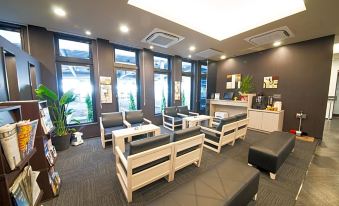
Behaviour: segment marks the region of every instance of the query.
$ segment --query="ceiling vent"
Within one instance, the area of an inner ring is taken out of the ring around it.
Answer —
[[[142,42],[154,45],[165,48],[168,48],[176,44],[184,39],[184,37],[168,32],[157,28],[154,28],[152,32],[147,35],[142,41]]]
[[[203,57],[205,59],[209,59],[214,57],[218,57],[218,58],[222,55],[223,55],[225,54],[221,52],[214,49],[210,49],[212,48],[208,49],[203,51],[201,51],[195,54],[196,56]]]
[[[256,46],[267,45],[265,44],[270,44],[276,41],[281,41],[288,38],[294,37],[294,35],[291,31],[287,26],[283,26],[285,27],[282,27],[272,30],[250,37],[246,38],[245,40],[251,44]]]

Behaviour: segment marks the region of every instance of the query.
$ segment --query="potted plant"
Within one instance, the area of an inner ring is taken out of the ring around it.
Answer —
[[[52,136],[52,143],[55,147],[57,151],[65,150],[69,148],[70,142],[71,134],[75,132],[75,129],[71,129],[67,127],[67,117],[75,111],[72,109],[68,109],[69,104],[75,101],[76,96],[72,90],[66,91],[60,99],[59,99],[57,94],[53,91],[41,84],[38,89],[35,90],[37,97],[42,100],[47,100],[47,104],[49,108],[52,119],[55,127],[54,132]],[[74,122],[79,123],[77,120],[71,120]]]
[[[253,83],[253,77],[249,75],[246,75],[246,76],[242,78],[240,88],[240,92],[239,92],[241,96],[241,100],[248,101],[248,94],[253,91],[254,88]]]

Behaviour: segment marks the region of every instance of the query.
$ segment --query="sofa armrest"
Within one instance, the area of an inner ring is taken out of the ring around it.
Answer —
[[[194,116],[199,116],[199,113],[194,112],[190,112],[188,113]]]
[[[210,132],[221,135],[222,133],[216,130],[209,128],[201,126],[200,125],[201,129],[202,130],[209,131]]]
[[[102,137],[104,137],[104,128],[102,122],[102,117],[99,117],[100,129],[101,138]]]
[[[178,116],[183,117],[187,117],[189,116],[181,113],[177,113]]]
[[[149,124],[151,124],[153,123],[149,120],[145,118],[142,119]]]
[[[117,146],[116,145],[115,150],[116,154],[120,160],[122,164],[125,168],[127,170],[128,163],[120,148]]]
[[[124,120],[123,119],[123,124],[128,128],[132,127],[131,126],[131,125],[128,121]]]
[[[172,122],[173,125],[174,123],[174,117],[167,115],[166,116],[163,112],[162,116],[163,114],[163,117],[170,118]]]

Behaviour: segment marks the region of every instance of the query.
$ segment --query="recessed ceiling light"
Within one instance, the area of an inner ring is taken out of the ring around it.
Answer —
[[[87,30],[85,32],[86,35],[90,36],[92,34],[91,31]]]
[[[282,43],[279,41],[277,41],[273,43],[273,46],[276,47],[280,46]]]
[[[120,25],[120,31],[123,33],[128,33],[129,31],[129,29],[127,25]]]
[[[55,6],[54,5],[53,10],[54,14],[60,17],[65,17],[66,16],[66,12],[63,8]]]
[[[333,53],[339,53],[339,43],[335,43],[337,44],[334,44],[333,51]]]
[[[195,46],[190,46],[189,49],[191,51],[195,51],[196,47],[195,49]]]
[[[220,41],[244,32],[289,16],[306,10],[304,0],[275,0],[237,1],[204,0],[196,1],[192,4],[192,1],[173,0],[169,1],[162,1],[159,4],[159,0],[129,0],[128,3],[129,4],[184,26]],[[220,20],[224,21],[225,25],[220,27]]]
[[[222,55],[221,54],[220,59],[224,60],[222,59],[226,59],[226,55]]]
[[[188,54],[188,58],[191,58],[193,56],[189,55]]]
[[[149,48],[152,50],[154,49],[154,46],[152,45],[151,44]]]

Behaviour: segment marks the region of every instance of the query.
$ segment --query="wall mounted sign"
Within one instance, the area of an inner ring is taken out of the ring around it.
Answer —
[[[180,81],[175,81],[175,100],[180,100],[181,98],[181,93],[180,95],[181,87],[180,89],[181,86]]]
[[[278,88],[278,84],[279,78],[278,76],[267,76],[269,77],[264,77],[263,89],[264,88]]]
[[[111,77],[100,76],[100,97],[101,103],[112,103],[112,92]]]
[[[226,85],[226,89],[239,89],[241,84],[241,74],[234,74],[232,75],[227,75]]]

